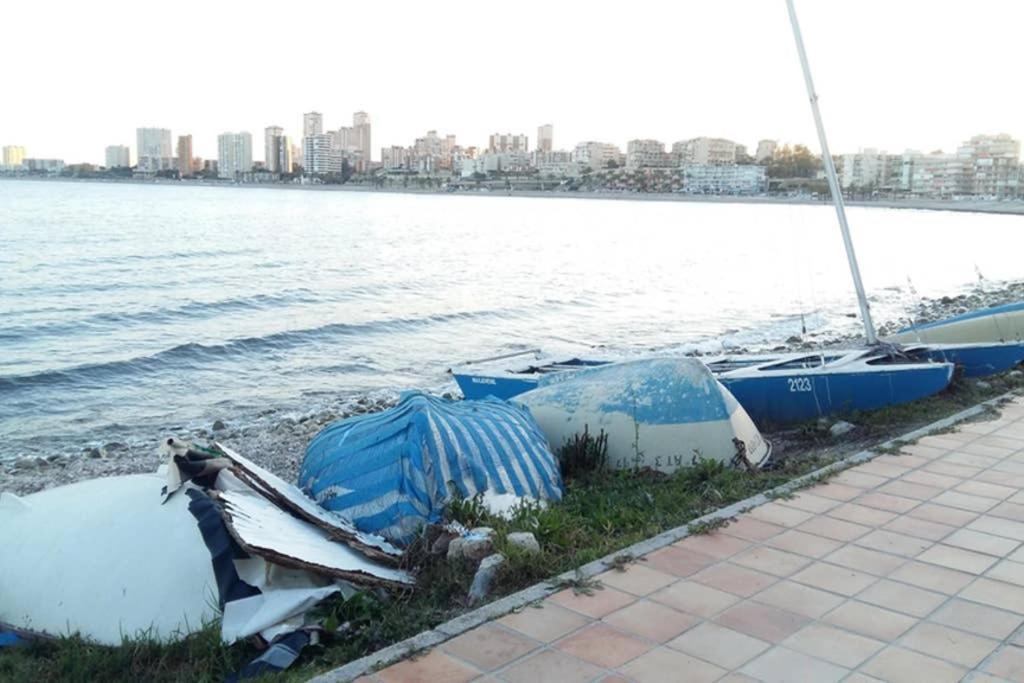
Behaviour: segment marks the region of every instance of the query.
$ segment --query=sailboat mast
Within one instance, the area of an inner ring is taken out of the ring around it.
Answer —
[[[862,319],[868,344],[873,345],[878,343],[849,230],[843,201],[834,164],[829,150],[822,120],[818,105],[818,99],[813,82],[794,6],[793,0],[786,0],[788,11],[801,64],[817,131],[827,178],[838,219],[858,299]]]

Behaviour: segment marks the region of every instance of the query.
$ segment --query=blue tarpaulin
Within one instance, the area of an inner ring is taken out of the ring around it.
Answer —
[[[445,504],[455,496],[468,498],[485,491],[540,499],[561,500],[562,484],[557,460],[548,448],[547,440],[527,410],[497,399],[474,401],[450,401],[418,393],[409,393],[392,409],[380,413],[349,418],[333,424],[321,431],[310,443],[299,476],[299,485],[321,505],[352,520],[361,531],[379,534],[395,542],[408,543],[425,523],[439,521]]]

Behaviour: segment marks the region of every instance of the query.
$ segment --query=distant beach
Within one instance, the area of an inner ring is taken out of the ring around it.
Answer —
[[[376,188],[354,183],[341,184],[245,183],[212,182],[196,180],[60,178],[7,176],[0,180],[110,184],[134,184],[154,186],[219,188],[357,192],[380,194],[442,195],[449,196],[557,198],[644,201],[660,202],[665,201],[727,204],[830,205],[829,196],[818,197],[772,195],[756,196],[734,195],[695,195],[691,194],[601,191],[531,190],[461,189],[457,190],[413,188]],[[1017,215],[1024,214],[1024,201],[913,199],[880,198],[871,200],[850,199],[845,201],[846,206],[858,207],[987,213]]]

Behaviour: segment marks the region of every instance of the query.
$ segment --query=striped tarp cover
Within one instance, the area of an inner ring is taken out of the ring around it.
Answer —
[[[309,443],[299,477],[299,485],[321,505],[352,520],[360,530],[381,535],[397,543],[408,544],[425,523],[439,521],[445,504],[456,496],[467,498],[486,491],[538,499],[561,500],[562,483],[557,460],[549,449],[546,438],[526,409],[493,398],[476,401],[451,401],[416,392],[407,393],[394,408],[380,413],[351,417],[327,426]]]

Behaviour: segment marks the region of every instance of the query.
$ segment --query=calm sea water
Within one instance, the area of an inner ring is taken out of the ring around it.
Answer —
[[[831,207],[331,192],[47,182],[0,181],[0,457],[80,449],[87,442],[156,440],[171,427],[204,425],[219,417],[241,425],[269,407],[303,413],[345,396],[416,387],[439,391],[454,386],[444,371],[455,361],[525,348],[596,344],[627,352],[772,344],[799,332],[802,316],[811,330],[833,333],[855,330],[855,302]],[[949,295],[977,284],[977,269],[991,282],[1020,278],[1020,217],[854,208],[849,212],[864,276],[879,321],[905,316],[917,296]]]

